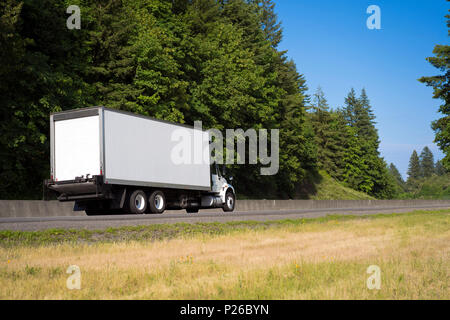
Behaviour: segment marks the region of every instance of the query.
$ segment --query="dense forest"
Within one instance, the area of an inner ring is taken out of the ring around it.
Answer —
[[[405,184],[392,164],[389,168],[379,153],[379,140],[374,114],[366,90],[359,93],[352,89],[345,98],[345,106],[331,109],[320,87],[313,96],[308,96],[306,80],[296,66],[278,46],[282,38],[282,29],[274,10],[274,3],[270,0],[78,0],[63,1],[49,0],[3,0],[0,5],[0,115],[0,199],[39,199],[42,193],[42,182],[49,175],[49,113],[59,111],[100,105],[176,122],[190,124],[201,119],[205,128],[280,129],[280,172],[275,176],[260,176],[258,165],[231,166],[228,171],[234,176],[238,194],[243,197],[262,198],[308,198],[315,193],[314,184],[325,174],[345,186],[380,199],[398,197],[412,189],[425,174],[424,159],[421,163],[420,176]],[[66,25],[68,5],[78,5],[81,9],[81,28],[69,30]],[[440,165],[442,176],[446,170]]]

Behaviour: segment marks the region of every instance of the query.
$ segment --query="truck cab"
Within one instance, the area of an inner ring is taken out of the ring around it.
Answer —
[[[226,168],[224,165],[221,173],[219,166],[216,164],[211,166],[212,192],[220,196],[222,203],[226,204],[227,208],[232,208],[234,209],[229,211],[234,211],[235,201],[235,196],[234,198],[235,191],[233,185],[229,184],[227,180],[224,176],[226,173]],[[234,178],[229,177],[231,183]],[[222,174],[223,171],[223,176]]]

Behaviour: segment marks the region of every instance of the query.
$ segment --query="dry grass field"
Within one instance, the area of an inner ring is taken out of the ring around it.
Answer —
[[[0,299],[449,299],[450,231],[450,211],[440,211],[346,219],[330,218],[304,223],[288,221],[264,228],[241,228],[220,234],[181,234],[171,239],[82,242],[65,243],[0,245]],[[70,290],[66,288],[67,268],[71,265],[78,265],[81,271],[81,290]],[[369,290],[366,285],[367,269],[371,264],[381,268],[381,290]]]

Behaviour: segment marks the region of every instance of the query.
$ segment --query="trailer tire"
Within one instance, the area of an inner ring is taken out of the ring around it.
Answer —
[[[227,192],[225,198],[225,203],[223,206],[223,211],[226,212],[233,212],[235,208],[235,197],[234,193],[230,190],[228,191]]]
[[[166,199],[163,192],[158,190],[151,193],[148,200],[149,211],[154,214],[160,214],[164,213],[166,206]]]
[[[148,205],[146,194],[141,190],[135,190],[131,195],[129,199],[129,208],[131,212],[131,213],[138,214],[143,214],[146,212]]]

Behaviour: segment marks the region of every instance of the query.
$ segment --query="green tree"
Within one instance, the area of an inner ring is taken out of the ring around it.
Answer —
[[[262,26],[266,39],[271,43],[274,48],[278,47],[278,46],[282,39],[282,31],[281,24],[278,20],[277,15],[275,12],[275,3],[271,0],[253,0],[258,6],[260,10],[260,14]]]
[[[436,68],[440,70],[443,74],[435,76],[419,78],[419,81],[434,89],[434,94],[433,98],[442,100],[443,104],[439,107],[439,112],[443,114],[443,117],[431,124],[436,133],[436,137],[435,141],[441,149],[446,155],[442,162],[443,166],[450,170],[450,89],[450,45],[437,45],[434,50],[435,57],[430,57],[426,59]],[[450,27],[450,15],[446,15],[447,21],[447,26]],[[450,30],[447,32],[450,34]]]
[[[396,180],[399,185],[404,185],[405,182],[399,171],[396,166],[392,163],[391,163],[389,167],[389,170],[392,175]]]
[[[420,161],[418,154],[416,150],[414,150],[410,158],[408,172],[407,171],[408,177],[408,181],[412,181],[420,179],[422,176]]]
[[[356,104],[355,115],[355,125],[358,129],[358,136],[363,139],[369,140],[372,142],[372,146],[376,153],[378,153],[379,143],[379,139],[378,132],[375,126],[376,125],[375,118],[370,102],[365,89],[363,88],[358,103]]]
[[[347,184],[353,188],[370,194],[378,198],[391,198],[395,192],[395,186],[390,178],[386,162],[380,157],[379,150],[379,139],[377,130],[375,126],[375,118],[368,98],[365,90],[363,89],[360,98],[356,97],[355,90],[352,88],[345,100],[345,107],[342,111],[345,120],[351,130],[350,133],[351,137],[347,151],[346,159],[347,165],[344,180]]]
[[[425,147],[421,153],[420,156],[420,161],[421,177],[423,177],[427,178],[433,175],[435,172],[434,158],[433,154],[429,148]]]
[[[395,186],[394,196],[390,198],[393,198],[401,194],[403,194],[406,190],[406,184],[403,178],[397,168],[392,162],[388,168],[389,175],[389,179],[391,179]]]
[[[310,114],[311,123],[314,130],[315,138],[315,142],[317,149],[317,158],[319,166],[329,172],[333,171],[331,160],[332,152],[328,146],[331,142],[335,133],[332,130],[331,122],[333,121],[325,95],[321,88],[319,87],[313,96],[312,111]]]
[[[314,131],[315,139],[315,144],[317,148],[317,158],[319,167],[328,172],[332,177],[343,180],[344,156],[347,149],[347,145],[349,137],[345,122],[340,112],[331,111],[329,107],[324,93],[320,87],[319,87],[313,96],[312,101],[312,107],[309,116]]]

